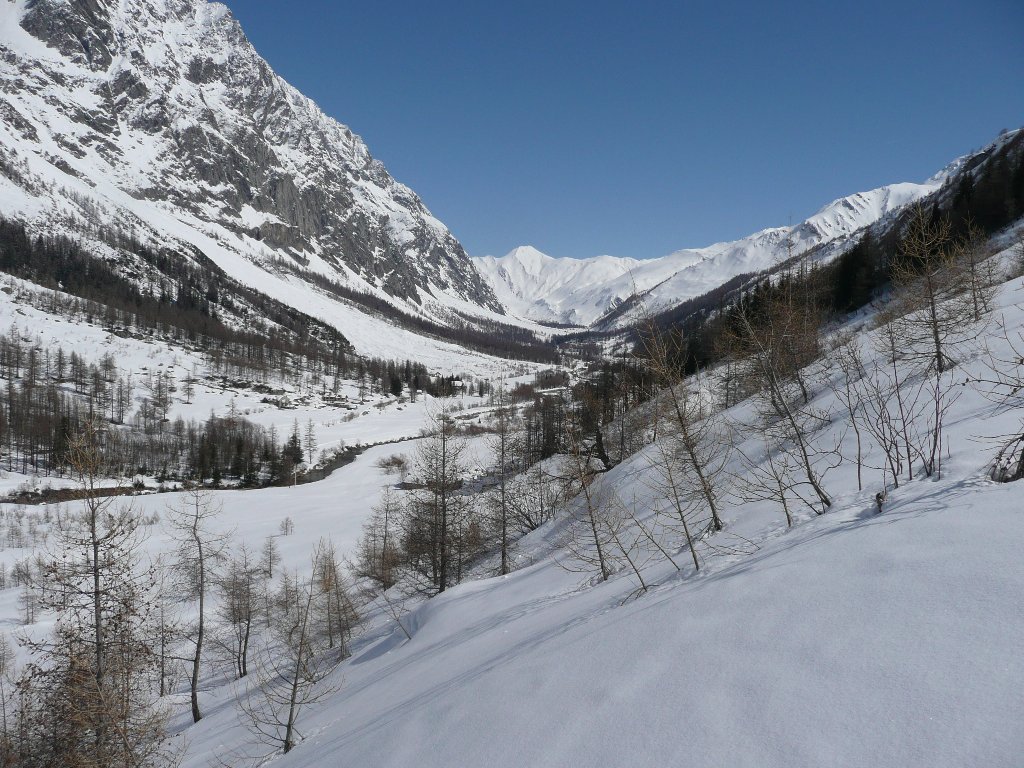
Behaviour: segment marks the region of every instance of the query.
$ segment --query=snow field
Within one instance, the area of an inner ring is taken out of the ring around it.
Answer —
[[[631,600],[637,582],[623,569],[604,584],[575,569],[563,547],[564,517],[523,538],[516,547],[518,561],[535,563],[504,577],[479,576],[417,607],[402,620],[414,636],[407,642],[391,620],[377,616],[337,674],[343,685],[305,719],[306,741],[279,764],[304,767],[350,763],[377,766],[597,766],[698,764],[740,766],[1017,766],[1024,751],[1024,662],[1018,650],[1024,627],[1024,521],[1018,488],[986,479],[997,436],[1012,428],[1019,418],[967,386],[947,419],[948,454],[941,479],[917,479],[889,492],[884,514],[876,515],[872,496],[881,485],[881,469],[867,469],[864,491],[857,491],[855,469],[850,459],[825,477],[834,505],[823,517],[804,511],[789,531],[779,510],[765,503],[727,505],[725,531],[701,542],[702,571],[695,575],[680,552],[681,574],[664,561],[650,560],[643,570],[652,592]],[[656,502],[647,449],[617,466],[602,480],[649,522]],[[188,766],[206,765],[210,754],[244,737],[219,715],[189,730]],[[1001,289],[998,311],[1013,332],[1024,328],[1024,285],[1018,278]],[[848,418],[836,409],[829,431],[852,456]],[[955,377],[977,376],[984,366],[976,352],[962,356]],[[743,403],[729,414],[735,421],[751,421],[751,404]],[[831,393],[818,388],[816,405],[838,408]],[[757,545],[750,553],[721,554],[742,540]],[[866,445],[867,464],[881,466],[877,448]]]
[[[726,530],[701,541],[702,571],[694,574],[679,539],[671,542],[681,573],[663,559],[644,558],[643,573],[652,591],[634,598],[637,581],[621,567],[606,584],[597,582],[565,550],[566,515],[518,541],[513,558],[526,566],[506,577],[490,578],[490,563],[482,563],[472,579],[423,604],[411,604],[402,621],[413,636],[408,642],[389,616],[373,607],[349,658],[335,674],[340,688],[304,714],[301,746],[277,762],[282,766],[365,765],[621,766],[701,763],[736,766],[1016,766],[1023,751],[1024,667],[1018,647],[1024,628],[1024,521],[1017,488],[986,479],[997,437],[1014,428],[1019,417],[966,386],[946,419],[947,455],[941,480],[918,478],[890,492],[883,515],[875,515],[873,496],[883,483],[879,450],[866,442],[865,490],[857,491],[850,424],[827,387],[815,387],[815,406],[834,412],[823,441],[839,441],[848,460],[824,477],[835,504],[823,517],[804,510],[788,531],[780,511],[767,503],[725,504]],[[415,450],[413,441],[373,447],[322,482],[297,487],[214,493],[224,511],[218,523],[257,550],[267,536],[276,536],[286,568],[307,572],[310,549],[322,537],[330,537],[342,555],[351,553],[363,522],[384,486],[396,481],[375,466],[379,457]],[[193,727],[180,705],[174,720],[187,742],[185,766],[207,766],[249,741],[233,706],[234,687],[214,674],[201,692],[206,717]],[[600,479],[645,522],[653,524],[660,501],[648,447]],[[336,427],[338,439],[354,440],[354,434],[416,435],[422,423],[426,402],[417,407],[374,409]],[[1018,278],[1001,288],[996,311],[1013,334],[1024,327],[1024,283]],[[979,376],[985,366],[978,350],[964,351],[953,374],[956,382]],[[17,589],[0,592],[0,607],[10,633],[17,625]],[[136,497],[139,510],[162,515],[175,493]],[[148,551],[154,555],[170,546],[159,524],[149,530]],[[736,424],[753,424],[753,406],[745,401],[728,413]],[[475,438],[471,463],[480,471],[488,465],[484,438]],[[862,317],[860,340],[871,364],[869,320]],[[294,535],[278,536],[285,516],[294,520]],[[761,441],[757,434],[740,445],[753,456]],[[321,414],[328,441],[335,438],[329,415]]]

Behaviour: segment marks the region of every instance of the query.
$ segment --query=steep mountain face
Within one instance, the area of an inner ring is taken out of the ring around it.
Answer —
[[[938,190],[957,165],[953,165],[922,184],[899,183],[845,197],[830,203],[808,219],[792,227],[768,228],[736,241],[720,243],[697,249],[684,249],[656,259],[643,260],[605,256],[588,259],[552,258],[531,247],[521,247],[500,258],[487,256],[474,260],[510,313],[536,321],[586,325],[623,325],[633,321],[636,314],[615,312],[631,296],[643,297],[643,311],[656,312],[704,293],[741,274],[763,270],[792,255],[821,246],[844,244],[853,235],[897,210]]]
[[[87,238],[90,225],[129,227],[139,237],[165,242],[169,236],[198,246],[228,271],[242,261],[272,273],[311,271],[352,289],[390,298],[406,308],[422,309],[434,300],[500,313],[501,306],[456,239],[410,189],[394,180],[361,140],[280,78],[255,51],[226,6],[201,0],[5,0],[0,10],[0,146],[6,178],[0,177],[0,212],[26,220],[37,230],[80,230]]]

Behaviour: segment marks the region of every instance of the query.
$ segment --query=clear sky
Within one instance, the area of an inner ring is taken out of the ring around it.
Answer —
[[[501,255],[517,245],[531,244],[552,255],[582,257],[606,253],[644,258],[742,236],[765,227],[799,221],[837,197],[897,181],[921,181],[955,158],[992,140],[1001,129],[1024,126],[1024,2],[1018,0],[799,2],[613,2],[606,0],[407,1],[403,0],[227,0],[251,40],[276,71],[361,136],[394,177],[412,187],[473,255]]]

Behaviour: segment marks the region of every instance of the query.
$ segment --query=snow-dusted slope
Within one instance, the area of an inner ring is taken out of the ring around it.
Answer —
[[[814,390],[815,406],[833,410],[821,442],[839,445],[846,460],[826,475],[834,503],[825,515],[803,510],[791,530],[774,505],[729,496],[725,530],[700,541],[701,571],[694,573],[681,533],[669,545],[679,569],[641,543],[632,551],[651,591],[637,597],[637,581],[626,565],[604,583],[566,547],[566,512],[517,543],[513,555],[518,569],[506,576],[468,580],[403,616],[409,640],[385,614],[357,641],[322,703],[303,712],[303,741],[278,764],[294,768],[341,764],[433,768],[461,765],[501,767],[638,766],[698,765],[779,768],[906,766],[910,768],[958,768],[965,765],[1016,768],[1024,751],[1021,635],[1024,631],[1024,523],[1016,484],[999,485],[986,476],[999,436],[1021,417],[968,385],[948,412],[942,479],[919,477],[891,488],[882,514],[876,514],[873,494],[887,483],[878,446],[864,441],[863,489],[859,491],[855,436],[841,403],[826,386]],[[652,463],[659,451],[650,445],[595,481],[653,528],[665,502]],[[249,736],[232,718],[225,691],[206,693],[213,714],[188,730],[190,745],[184,766],[199,768],[218,758],[230,764]],[[997,310],[1012,337],[1024,330],[1019,277],[1000,291]],[[312,505],[294,518],[310,544],[327,528],[352,525],[342,514],[335,523]],[[955,380],[978,378],[986,359],[977,349],[960,357]],[[860,318],[849,326],[872,365],[872,333]],[[753,430],[738,438],[747,456],[756,457],[762,436]],[[732,408],[729,417],[745,424],[755,417],[750,402]],[[992,334],[992,352],[1006,354],[1005,341]],[[476,574],[494,573],[485,563]]]
[[[513,573],[495,577],[495,560],[476,562],[467,580],[431,600],[417,602],[392,593],[408,639],[381,601],[371,606],[347,658],[299,715],[299,744],[271,764],[299,768],[352,764],[374,768],[634,766],[708,765],[786,768],[905,766],[909,768],[1019,768],[1024,739],[1019,723],[1024,707],[1024,661],[1018,649],[1024,630],[1024,522],[1017,485],[989,481],[988,470],[1000,440],[1024,418],[1020,403],[993,402],[982,383],[990,356],[1013,360],[1009,340],[1024,332],[1023,282],[1019,277],[1000,288],[993,301],[1000,327],[977,328],[990,348],[964,346],[949,377],[957,392],[946,415],[942,478],[918,476],[893,488],[881,450],[868,433],[855,435],[848,412],[822,377],[813,377],[813,405],[830,414],[816,439],[845,456],[817,455],[833,504],[825,515],[795,508],[796,524],[787,529],[781,509],[765,500],[743,502],[734,485],[723,496],[724,529],[697,542],[701,571],[694,571],[682,536],[664,518],[667,491],[653,466],[661,451],[649,444],[594,481],[595,498],[616,498],[661,539],[659,552],[630,524],[622,535],[650,590],[638,596],[638,581],[620,555],[607,582],[566,543],[571,505],[512,546]],[[284,569],[309,574],[308,552],[325,537],[349,556],[374,505],[398,480],[378,463],[394,453],[414,454],[415,442],[373,447],[322,482],[297,487],[217,491],[218,527],[255,552],[269,536],[278,541]],[[321,445],[416,436],[433,401],[361,408],[350,422],[342,411],[308,405],[286,410],[269,407],[254,393],[234,393],[214,378],[203,381],[190,405],[174,397],[173,413],[197,416],[239,408],[248,418],[286,431],[293,418],[314,420]],[[206,658],[200,693],[205,718],[193,725],[182,676],[173,675],[167,706],[184,768],[258,764],[239,757],[275,748],[257,744],[235,699],[246,695],[246,681],[230,682],[216,650]],[[123,371],[172,367],[181,374],[202,363],[201,356],[142,338],[112,337],[101,325],[73,324],[18,301],[18,280],[0,290],[0,321],[34,330],[38,349],[60,342],[91,356],[111,350]],[[149,520],[145,545],[150,555],[171,551],[166,509],[182,497],[169,493],[135,497],[134,508]],[[0,592],[0,633],[37,637],[52,626],[51,614],[20,627],[23,591],[10,582]],[[762,434],[753,428],[757,405],[747,401],[728,410],[740,448],[753,461],[763,460]],[[839,330],[855,338],[872,370],[879,333],[862,314]],[[493,459],[489,435],[477,435],[465,456],[473,478],[482,476]],[[13,545],[8,537],[0,562],[8,569],[33,555],[32,538]],[[25,509],[0,503],[7,528],[20,530]],[[466,396],[467,414],[482,420],[487,400]],[[885,510],[876,514],[873,495],[888,485]],[[915,361],[902,361],[899,376],[910,383]],[[29,526],[53,516],[32,507]],[[278,535],[286,516],[295,524],[291,535]],[[729,470],[750,472],[735,453]],[[853,458],[863,449],[862,474]]]
[[[656,259],[643,260],[605,256],[588,259],[551,258],[530,247],[521,247],[500,258],[486,256],[474,261],[510,314],[534,320],[589,325],[636,293],[644,297],[646,310],[657,311],[702,294],[741,274],[765,269],[787,257],[820,245],[839,242],[903,206],[936,191],[947,178],[950,168],[921,184],[899,183],[845,197],[830,203],[808,219],[792,227],[768,228],[736,241],[719,243],[696,249],[684,249]],[[630,322],[628,315],[617,322]]]
[[[393,180],[380,162],[373,159],[362,140],[277,76],[256,52],[225,5],[194,0],[4,0],[0,12],[0,215],[26,221],[34,231],[60,231],[88,238],[96,226],[118,227],[152,243],[192,242],[233,275],[249,280],[252,268],[278,277],[288,268],[314,271],[356,290],[373,293],[408,310],[432,315],[451,298],[485,313],[501,309],[458,242],[409,188]]]
[[[1019,597],[1024,578],[1018,555],[1024,534],[1009,488],[987,490],[984,507],[969,502],[971,487],[951,490],[948,507],[911,497],[881,520],[862,517],[854,507],[771,542],[755,556],[688,583],[671,581],[657,594],[620,607],[627,590],[610,586],[574,594],[579,582],[550,563],[518,573],[506,583],[495,581],[460,586],[416,618],[421,624],[409,643],[392,636],[360,650],[344,670],[340,691],[303,723],[308,740],[277,763],[284,768],[353,764],[382,768],[469,766],[552,768],[693,765],[781,768],[905,766],[909,768],[1016,767],[1024,742],[1020,729],[1022,667],[1016,644],[1024,625]],[[216,746],[225,743],[220,716],[192,729],[197,751],[184,763],[187,768],[206,766]]]

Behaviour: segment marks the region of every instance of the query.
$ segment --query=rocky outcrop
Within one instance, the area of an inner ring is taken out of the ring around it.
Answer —
[[[373,159],[362,140],[277,76],[250,44],[236,20],[224,5],[194,0],[31,0],[0,9],[0,14],[22,14],[16,21],[27,36],[0,40],[0,114],[18,116],[17,131],[45,149],[55,165],[100,184],[109,183],[139,199],[155,201],[212,226],[272,247],[277,255],[305,265],[314,255],[335,268],[339,282],[364,281],[365,285],[414,304],[440,291],[500,313],[503,309],[458,242],[410,189],[395,181],[380,162]]]

